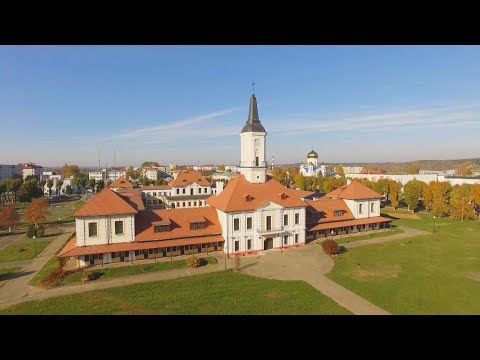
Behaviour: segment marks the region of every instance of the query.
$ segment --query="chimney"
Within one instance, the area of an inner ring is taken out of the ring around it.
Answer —
[[[353,181],[349,178],[347,179],[346,180],[346,184],[348,185]]]
[[[216,184],[216,195],[218,196],[223,190],[224,185],[222,181],[217,181]]]

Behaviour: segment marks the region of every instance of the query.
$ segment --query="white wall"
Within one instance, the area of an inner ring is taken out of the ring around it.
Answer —
[[[265,182],[266,176],[266,133],[260,132],[246,132],[240,134],[241,140],[241,158],[239,171],[243,174],[249,182],[259,183],[260,182]],[[258,168],[255,168],[256,164],[256,157],[260,158]]]
[[[128,242],[134,241],[135,235],[135,224],[134,215],[111,215],[107,216],[97,216],[76,218],[76,228],[77,246],[92,245],[115,243]],[[97,236],[91,237],[88,236],[88,224],[91,222],[97,222]],[[121,235],[115,235],[115,221],[124,221],[124,233]]]
[[[380,199],[352,200],[344,199],[346,204],[356,219],[366,218],[380,216]],[[362,204],[362,214],[359,213],[359,204]],[[371,206],[373,203],[373,213],[371,210]]]
[[[432,174],[408,174],[404,175],[398,174],[346,174],[345,177],[348,178],[365,178],[371,181],[377,181],[382,178],[387,179],[391,179],[399,182],[403,185],[410,181],[414,179],[427,183],[427,184],[433,181],[445,182],[443,181],[449,182],[452,186],[458,184],[480,184],[480,179],[468,178],[446,177],[442,175]]]

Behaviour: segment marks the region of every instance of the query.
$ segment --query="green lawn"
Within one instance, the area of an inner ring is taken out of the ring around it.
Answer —
[[[390,242],[351,249],[340,256],[334,258],[335,265],[328,277],[393,314],[480,314],[480,282],[471,278],[480,279],[480,221],[457,221],[446,218],[435,219],[436,233],[404,239],[394,240]],[[394,225],[400,225],[432,232],[433,220],[432,215],[420,213],[418,219],[399,219],[394,221]]]
[[[10,279],[8,275],[16,272],[20,270],[22,268],[20,267],[15,267],[11,268],[8,268],[0,269],[0,288],[2,288],[9,280]]]
[[[94,291],[33,302],[27,302],[12,306],[0,311],[0,314],[350,314],[347,310],[341,307],[309,285],[301,281],[286,281],[263,279],[230,271],[213,273],[172,280],[145,283]]]
[[[384,237],[398,234],[404,232],[403,230],[397,227],[395,227],[388,230],[372,233],[360,235],[354,235],[335,239],[338,244],[344,244],[360,240],[370,239]],[[319,243],[324,240],[325,239],[320,239]]]
[[[185,260],[177,260],[175,261],[164,261],[155,263],[151,263],[139,265],[130,265],[130,263],[126,263],[125,266],[118,267],[104,268],[99,267],[92,270],[98,273],[96,281],[109,280],[116,278],[130,275],[134,275],[167,270],[183,268],[187,268]],[[30,282],[31,285],[42,287],[41,281],[57,268],[58,260],[54,257],[49,260],[34,278]],[[86,272],[91,270],[91,268],[71,273],[64,278],[57,284],[52,286],[55,286],[82,284],[81,279]],[[213,257],[202,258],[201,266],[218,263],[214,257]]]
[[[178,260],[176,261],[164,261],[155,263],[151,263],[139,265],[127,265],[119,267],[103,268],[98,268],[94,269],[98,276],[95,281],[108,280],[115,278],[132,275],[135,275],[153,272],[169,270],[174,269],[187,268],[185,260]],[[64,285],[81,284],[81,278],[89,269],[75,272],[68,275],[61,281],[60,285]],[[208,257],[206,258],[202,258],[202,265],[215,264],[217,263],[215,257]]]
[[[0,263],[5,262],[9,262],[26,260],[30,260],[34,258],[35,250],[35,246],[33,240],[26,243],[15,243],[8,246],[0,251]],[[51,242],[51,240],[36,240],[37,257]],[[24,251],[17,251],[20,249],[24,249]]]

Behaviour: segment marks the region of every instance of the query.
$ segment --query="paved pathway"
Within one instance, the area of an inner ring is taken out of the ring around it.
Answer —
[[[22,269],[22,271],[25,275],[10,280],[5,286],[0,289],[0,303],[11,301],[31,292],[35,292],[40,289],[27,285],[35,275],[56,252],[63,244],[70,235],[71,231],[69,232],[58,236],[52,243],[43,250],[38,256]],[[71,229],[73,232],[73,227]]]
[[[421,235],[431,234],[431,232],[424,231],[416,229],[405,227],[398,227],[404,230],[404,232],[399,234],[382,237],[362,240],[354,241],[342,245],[348,249],[367,245],[381,243],[399,239],[401,239]]]
[[[364,314],[387,315],[389,313],[324,276],[333,268],[334,263],[331,257],[325,254],[320,246],[314,243],[308,245],[297,249],[290,249],[282,252],[278,251],[249,258],[242,258],[241,263],[241,271],[249,274],[272,279],[287,280],[302,280],[308,283],[327,296],[354,314]]]

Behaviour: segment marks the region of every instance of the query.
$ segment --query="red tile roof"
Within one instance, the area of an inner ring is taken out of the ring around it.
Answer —
[[[330,229],[348,226],[353,226],[367,224],[387,222],[394,220],[389,218],[379,216],[377,217],[366,218],[360,219],[350,220],[330,222],[326,223],[321,223],[307,228],[307,231],[312,231],[319,230]]]
[[[187,186],[188,185],[193,183],[197,183],[199,185],[204,186],[208,186],[212,185],[198,172],[193,170],[181,170],[175,179],[169,183],[170,186],[179,187]]]
[[[137,211],[141,210],[145,210],[140,191],[140,189],[133,189],[121,188],[116,191],[116,193],[125,201]]]
[[[132,188],[135,186],[125,178],[124,176],[120,177],[112,183],[109,187],[112,188]]]
[[[83,216],[112,215],[121,214],[133,214],[137,213],[137,210],[114,191],[108,188],[105,188],[97,194],[85,204],[72,214],[74,217]]]
[[[202,207],[198,208],[162,209],[145,210],[137,214],[135,220],[135,240],[140,241],[163,240],[179,238],[186,238],[193,237],[217,235],[222,233],[222,229],[215,209],[211,207]],[[166,222],[170,220],[170,231],[164,232],[154,232],[153,222]],[[192,220],[205,219],[205,229],[190,230],[190,221]]]
[[[99,254],[122,251],[128,251],[141,250],[179,246],[199,244],[218,242],[224,242],[222,235],[211,235],[213,236],[208,236],[185,238],[169,240],[142,242],[129,242],[97,245],[81,246],[75,246],[76,239],[75,238],[69,241],[62,251],[56,257],[65,257],[86,255],[93,254]]]
[[[269,180],[265,183],[251,183],[246,180],[242,173],[230,181],[222,192],[217,195],[213,195],[206,199],[206,203],[225,212],[242,211],[254,210],[270,201],[285,207],[296,207],[307,206],[307,204],[299,198],[309,196],[313,194],[312,192],[292,189],[287,188],[274,179]]]
[[[317,200],[306,200],[309,206],[307,209],[306,218],[307,216],[307,224],[316,224],[329,222],[355,219],[354,215],[353,215],[343,199],[334,199],[327,197],[323,197]],[[335,216],[334,213],[337,209],[342,211],[342,215],[338,216]]]
[[[348,185],[345,185],[337,189],[332,191],[325,195],[332,197],[336,197],[346,199],[356,200],[363,199],[382,198],[382,195],[370,189],[364,185],[354,180]]]

